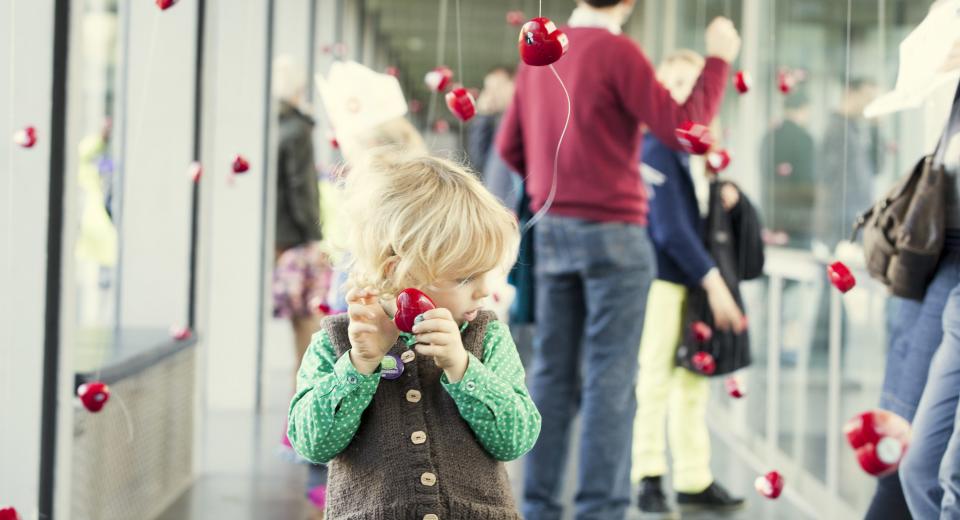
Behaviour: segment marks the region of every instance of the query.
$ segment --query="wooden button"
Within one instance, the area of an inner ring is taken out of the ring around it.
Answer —
[[[418,403],[421,399],[421,392],[415,389],[407,390],[406,397],[407,401],[413,403]]]
[[[423,520],[439,520],[439,517],[435,514],[428,514],[423,517]]]
[[[411,436],[411,440],[413,444],[418,445],[425,443],[427,437],[424,431],[414,431]]]
[[[425,486],[431,486],[435,485],[437,479],[435,474],[430,472],[426,472],[421,475],[421,483]]]
[[[400,357],[403,362],[405,363],[409,363],[413,361],[416,357],[415,353],[411,350],[406,350],[408,351],[403,352]]]

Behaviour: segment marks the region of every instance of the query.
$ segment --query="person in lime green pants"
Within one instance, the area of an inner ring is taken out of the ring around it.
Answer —
[[[634,427],[632,478],[640,484],[639,507],[646,517],[669,518],[673,513],[662,489],[661,477],[667,473],[665,423],[667,419],[673,466],[673,484],[681,510],[723,511],[742,507],[745,500],[732,496],[715,481],[710,470],[710,439],[704,419],[709,393],[707,378],[676,366],[675,355],[682,336],[683,319],[688,287],[702,286],[706,290],[717,328],[741,332],[744,326],[742,314],[704,245],[702,235],[703,221],[697,200],[691,166],[702,174],[702,158],[692,165],[690,155],[669,148],[652,135],[644,138],[642,176],[649,185],[650,199],[649,230],[656,250],[658,274],[650,289],[639,356],[640,372],[637,389],[638,407]],[[672,53],[658,69],[658,77],[679,103],[688,96],[703,66],[704,59],[690,50]],[[721,193],[725,209],[729,211],[739,202],[739,191],[729,184]]]

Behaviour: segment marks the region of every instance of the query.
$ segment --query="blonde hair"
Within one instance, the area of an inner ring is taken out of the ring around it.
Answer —
[[[425,155],[428,150],[425,142],[414,126],[404,117],[397,117],[352,136],[348,136],[340,142],[341,148],[345,157],[350,161],[359,162],[362,155],[373,151],[381,153],[395,153]]]
[[[705,65],[705,61],[703,57],[694,51],[686,49],[679,49],[673,51],[666,55],[656,70],[656,77],[659,82],[670,91],[678,102],[682,103],[686,99],[677,99],[677,82],[685,78],[678,76],[684,67],[692,67],[699,73]]]
[[[467,278],[499,268],[508,269],[515,259],[519,241],[518,221],[468,170],[450,160],[424,155],[414,156],[398,153],[369,153],[364,163],[354,166],[344,181],[345,213],[342,218],[345,225],[351,286],[372,286],[389,295],[408,287],[421,288],[439,281]]]

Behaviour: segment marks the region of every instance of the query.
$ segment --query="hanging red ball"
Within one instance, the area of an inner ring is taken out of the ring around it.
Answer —
[[[339,149],[340,145],[337,139],[336,135],[333,130],[326,130],[326,138],[331,148],[335,149]]]
[[[698,372],[705,375],[711,375],[715,373],[717,367],[715,359],[710,353],[704,351],[700,351],[695,353],[691,359],[691,363],[694,369]]]
[[[521,26],[524,22],[526,18],[525,13],[521,10],[511,10],[506,13],[506,21],[509,25],[514,26]]]
[[[518,41],[518,48],[521,59],[528,65],[537,66],[544,66],[549,65],[557,61],[567,52],[569,45],[568,38],[549,18],[537,17],[526,22],[521,28]]]
[[[752,79],[749,73],[745,71],[741,70],[736,72],[736,73],[732,79],[733,84],[736,90],[741,94],[745,94],[750,90],[752,83]]]
[[[397,295],[396,300],[397,311],[394,317],[394,322],[398,329],[404,332],[411,333],[414,325],[419,322],[418,317],[424,313],[435,308],[435,303],[424,293],[416,289],[409,288],[402,291]]]
[[[778,71],[777,81],[778,83],[778,88],[782,94],[786,95],[791,93],[797,82],[797,78],[793,71],[786,69],[782,69]]]
[[[446,94],[446,103],[450,111],[460,120],[465,122],[468,121],[476,115],[476,103],[475,99],[466,88],[460,87],[455,87]]]
[[[746,388],[743,382],[736,376],[730,376],[725,379],[724,384],[726,390],[729,396],[736,399],[743,398],[746,394]]]
[[[37,141],[37,136],[35,127],[31,126],[28,126],[14,133],[13,139],[14,143],[23,148],[30,148],[34,147]]]
[[[248,171],[250,167],[249,163],[246,158],[239,154],[237,154],[234,159],[232,163],[232,172],[235,174],[240,174],[244,173]]]
[[[399,69],[395,66],[387,66],[385,70],[385,74],[395,77],[399,77]]]
[[[696,321],[691,324],[691,332],[694,339],[698,344],[702,344],[708,342],[712,339],[712,330],[710,326],[704,322],[700,321]]]
[[[858,462],[864,471],[875,476],[886,476],[895,472],[909,445],[911,430],[910,424],[903,417],[888,411],[876,409],[862,413],[851,419],[845,424],[844,433],[850,446],[855,450]]]
[[[80,385],[77,390],[77,395],[80,399],[82,404],[89,412],[96,413],[100,411],[110,398],[110,389],[106,384],[100,381],[92,381]]]
[[[691,122],[686,120],[680,127],[675,130],[675,135],[685,152],[696,155],[701,155],[710,150],[714,143],[714,140],[707,126]]]
[[[449,122],[444,119],[437,119],[433,125],[433,129],[434,133],[440,134],[444,134],[450,131],[450,127]]]
[[[201,163],[197,161],[193,161],[190,165],[188,169],[188,175],[192,182],[197,183],[202,178],[203,170]]]
[[[706,159],[707,169],[714,174],[718,174],[726,169],[729,165],[731,161],[731,154],[725,149],[712,151],[707,154]]]
[[[449,67],[443,66],[439,66],[426,73],[424,80],[427,87],[436,92],[443,92],[453,79],[453,72]]]
[[[175,325],[170,327],[170,335],[174,340],[179,341],[184,341],[190,339],[192,336],[192,330],[188,327],[179,327]]]
[[[156,0],[156,5],[162,10],[166,10],[176,4],[180,0]]]
[[[4,506],[0,508],[0,520],[22,520],[15,508],[11,506]]]
[[[755,488],[761,495],[769,499],[777,499],[781,494],[784,488],[785,483],[784,479],[780,473],[776,471],[770,471],[765,475],[757,477],[755,481]]]
[[[841,262],[838,261],[831,264],[827,267],[827,272],[831,283],[844,294],[849,291],[857,284],[854,276],[847,266]]]

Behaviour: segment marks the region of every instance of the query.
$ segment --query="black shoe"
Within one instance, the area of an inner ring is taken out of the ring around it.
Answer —
[[[704,491],[695,494],[681,493],[677,492],[677,502],[682,512],[710,511],[731,511],[743,508],[745,504],[745,499],[731,496],[728,491],[714,481]]]
[[[669,519],[676,518],[671,510],[666,498],[662,490],[661,477],[645,477],[641,480],[638,498],[638,505],[644,519]]]

